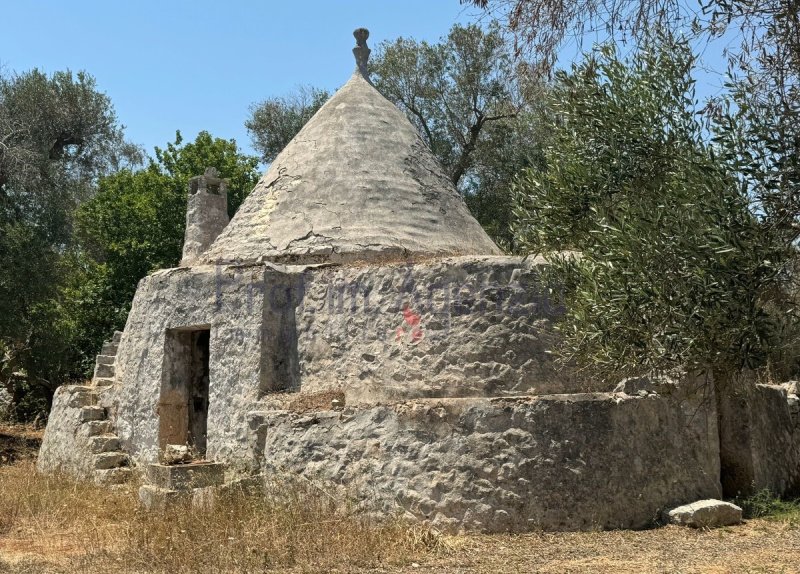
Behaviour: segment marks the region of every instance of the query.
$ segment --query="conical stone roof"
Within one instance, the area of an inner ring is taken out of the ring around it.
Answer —
[[[310,120],[277,157],[225,229],[209,248],[203,258],[209,263],[265,260],[288,263],[354,262],[361,261],[374,262],[456,255],[496,255],[502,253],[469,212],[462,198],[416,130],[401,111],[378,92],[365,75],[367,49],[364,30],[355,50],[359,66],[353,76]]]

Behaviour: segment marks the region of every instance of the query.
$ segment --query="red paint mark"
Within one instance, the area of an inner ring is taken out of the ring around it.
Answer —
[[[408,304],[404,304],[402,311],[404,324],[406,325],[410,334],[410,341],[412,344],[417,343],[424,338],[424,333],[421,324],[422,317],[411,309]],[[403,326],[396,328],[396,341],[402,340],[406,336],[407,330]]]

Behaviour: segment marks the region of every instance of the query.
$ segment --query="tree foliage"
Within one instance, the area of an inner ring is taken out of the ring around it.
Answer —
[[[736,168],[747,181],[759,206],[785,234],[797,236],[796,230],[800,227],[800,193],[797,188],[797,169],[800,135],[800,8],[797,3],[780,0],[714,0],[691,2],[676,0],[638,0],[634,2],[618,2],[611,0],[577,0],[570,2],[547,0],[460,0],[481,8],[504,22],[514,37],[516,53],[525,56],[532,71],[543,73],[552,69],[561,46],[569,39],[580,39],[589,32],[605,33],[609,38],[636,47],[650,41],[653,30],[680,28],[689,32],[697,44],[725,37],[725,46],[722,55],[728,58],[728,90],[733,100],[723,94],[717,102],[710,102],[704,111],[716,122],[729,123],[728,137],[739,137],[732,155],[741,154]]]
[[[41,397],[60,383],[65,363],[64,345],[69,338],[70,323],[61,318],[61,291],[67,271],[64,255],[71,247],[75,208],[91,193],[97,178],[108,170],[138,160],[141,153],[123,140],[123,133],[108,97],[97,90],[94,79],[86,73],[57,72],[51,75],[35,70],[23,74],[0,77],[0,265],[4,271],[0,275],[0,383],[13,393],[20,410],[31,412],[37,409],[36,397]]]
[[[561,328],[565,336],[564,354],[599,376],[611,378],[677,368],[722,371],[762,365],[769,359],[779,324],[770,307],[780,296],[791,251],[750,209],[749,190],[726,159],[719,145],[708,145],[704,125],[698,119],[691,72],[695,60],[686,42],[667,39],[645,46],[628,61],[621,60],[613,48],[607,45],[567,72],[557,73],[550,99],[553,139],[546,150],[547,170],[527,172],[517,186],[520,241],[531,251],[576,250],[580,256],[551,255],[554,276],[566,287],[567,316]]]
[[[251,137],[253,146],[261,155],[261,159],[266,163],[271,163],[280,152],[329,98],[330,94],[325,90],[307,86],[300,86],[295,93],[287,96],[270,98],[251,106],[250,111],[250,117],[246,120],[245,125]]]
[[[75,284],[70,293],[72,303],[82,310],[77,315],[80,335],[85,342],[79,346],[87,352],[81,360],[83,368],[88,368],[103,338],[115,329],[122,329],[139,279],[157,269],[175,267],[180,261],[184,237],[188,182],[191,177],[202,174],[207,167],[215,167],[223,178],[228,179],[229,209],[233,214],[258,181],[258,158],[241,153],[235,141],[215,138],[203,130],[193,142],[184,143],[181,133],[177,131],[175,141],[155,150],[155,156],[144,170],[124,169],[100,179],[96,195],[82,205],[78,211],[77,235],[79,239],[80,257],[84,264],[82,279],[85,288]]]

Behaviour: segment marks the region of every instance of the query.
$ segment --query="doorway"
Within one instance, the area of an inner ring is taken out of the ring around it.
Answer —
[[[162,452],[167,444],[188,445],[199,458],[206,454],[210,370],[209,366],[210,346],[210,327],[200,326],[166,330],[163,376],[161,392],[158,408],[159,420],[159,446]]]

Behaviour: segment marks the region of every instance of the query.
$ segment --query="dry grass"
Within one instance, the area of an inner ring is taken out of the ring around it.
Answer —
[[[36,474],[31,461],[0,468],[0,571],[39,572],[79,572],[101,570],[112,572],[260,572],[273,570],[330,571],[344,567],[370,568],[398,565],[425,554],[438,541],[426,531],[395,522],[377,524],[344,508],[310,487],[306,490],[296,487],[278,499],[247,495],[243,492],[232,492],[219,499],[213,510],[195,509],[189,503],[176,505],[165,512],[147,512],[138,506],[134,487],[123,490],[107,490],[63,477],[43,477]]]
[[[660,572],[713,573],[768,572],[800,572],[800,506],[785,507],[774,517],[751,520],[740,526],[706,532],[674,527],[638,532],[628,531],[510,535],[437,536],[430,531],[396,522],[374,523],[313,488],[293,487],[277,499],[268,500],[235,492],[220,500],[212,512],[179,505],[164,513],[150,513],[139,508],[134,487],[112,491],[60,477],[37,476],[27,448],[17,455],[18,462],[0,467],[0,573],[76,573],[99,571],[112,573],[265,572],[422,572],[451,573],[482,572],[518,574],[525,572],[577,573],[590,572],[623,573]]]

